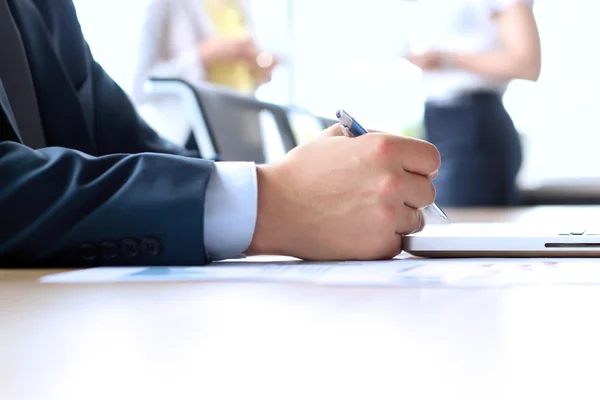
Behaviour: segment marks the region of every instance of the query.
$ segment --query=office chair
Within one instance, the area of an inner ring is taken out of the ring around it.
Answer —
[[[294,105],[287,106],[288,112],[288,119],[292,128],[297,145],[301,145],[313,139],[321,134],[324,129],[322,118],[309,111],[308,109]]]
[[[145,84],[144,89],[147,94],[156,94],[175,95],[180,99],[190,123],[192,132],[202,158],[218,160],[219,158],[213,137],[207,126],[203,113],[200,107],[197,94],[194,87],[185,81],[177,79],[157,78],[150,78]]]
[[[193,134],[201,154],[205,159],[207,153],[223,161],[252,161],[258,163],[263,163],[267,161],[265,154],[265,144],[261,127],[261,115],[265,113],[273,117],[285,153],[297,146],[285,107],[260,101],[253,97],[239,94],[233,91],[213,84],[205,83],[193,85],[183,80],[176,78],[151,78],[147,90],[154,92],[159,91],[179,94],[184,100],[192,118],[192,126]]]

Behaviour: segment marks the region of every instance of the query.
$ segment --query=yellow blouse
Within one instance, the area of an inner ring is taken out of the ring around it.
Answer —
[[[251,35],[244,13],[239,0],[202,0],[204,3],[204,7],[213,25],[216,36],[231,38],[244,38]],[[208,81],[212,83],[225,86],[244,93],[251,93],[256,90],[257,82],[250,67],[245,61],[221,61],[214,64],[207,72],[206,76]]]

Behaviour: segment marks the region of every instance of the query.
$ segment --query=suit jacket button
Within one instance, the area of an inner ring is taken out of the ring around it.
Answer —
[[[144,238],[141,242],[141,251],[142,255],[153,257],[157,256],[160,254],[161,250],[161,246],[160,242],[156,239],[152,238]]]
[[[112,242],[102,242],[101,245],[101,254],[104,260],[110,260],[116,258],[118,254],[118,248],[116,244]]]
[[[80,246],[80,256],[83,260],[90,261],[95,260],[97,257],[98,253],[97,248],[95,245],[86,243]]]
[[[136,257],[139,253],[139,246],[137,241],[132,239],[123,239],[121,242],[121,252],[123,256],[127,258],[131,258]]]

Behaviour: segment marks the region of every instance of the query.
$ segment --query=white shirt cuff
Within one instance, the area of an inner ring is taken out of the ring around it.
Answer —
[[[257,176],[255,163],[249,162],[216,162],[208,183],[205,200],[204,219],[204,243],[206,252],[210,260],[219,260],[231,258],[240,258],[246,256],[242,253],[249,247],[254,233],[257,213]]]

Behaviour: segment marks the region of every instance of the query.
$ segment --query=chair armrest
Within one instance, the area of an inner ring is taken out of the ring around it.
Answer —
[[[215,141],[207,126],[199,99],[194,88],[190,83],[178,78],[155,78],[151,77],[146,83],[144,87],[146,93],[151,94],[165,94],[178,96],[182,101],[192,126],[192,131],[202,157],[208,159],[218,159],[218,153],[216,148]]]

